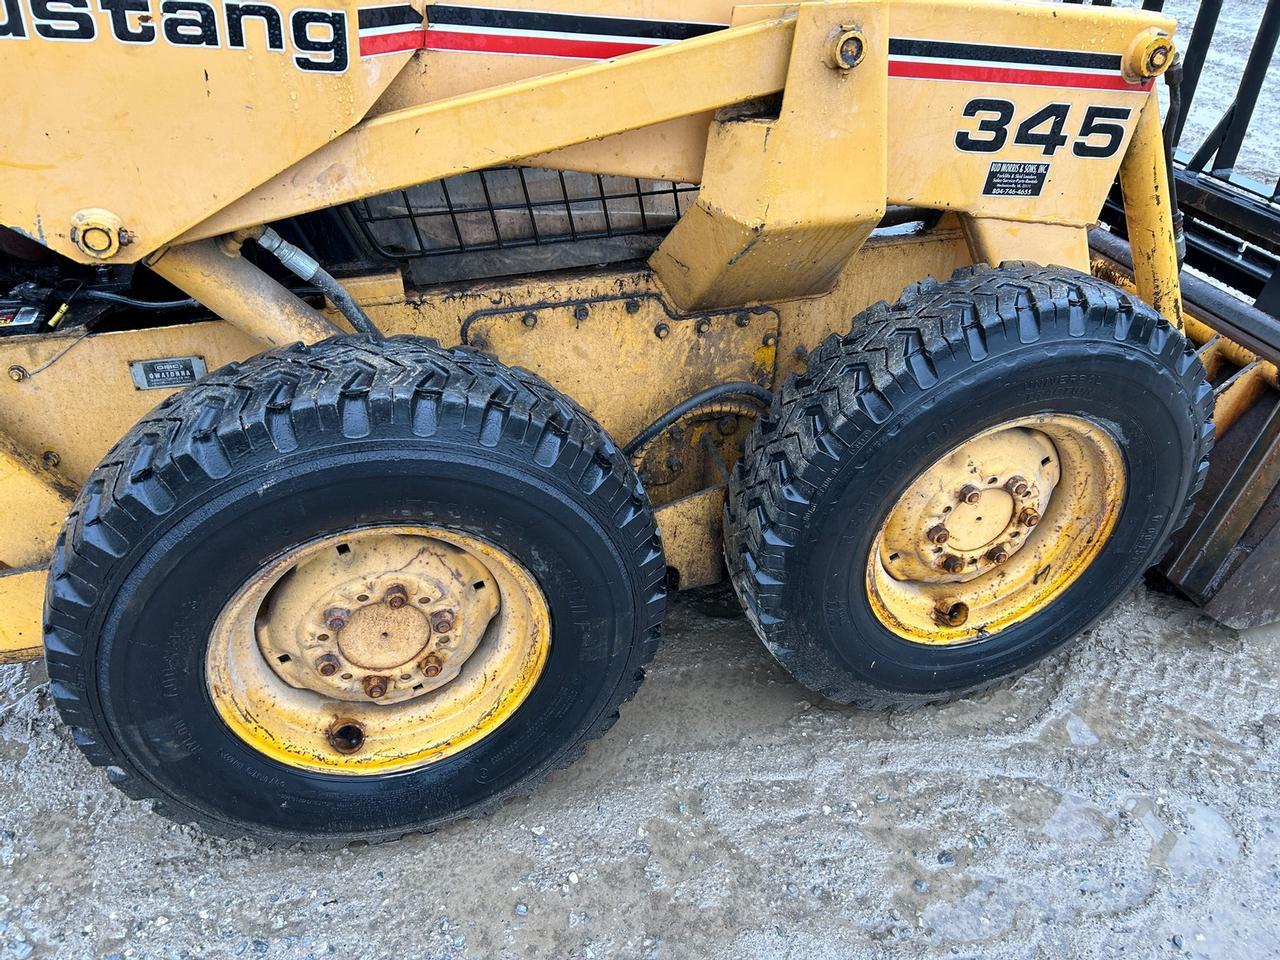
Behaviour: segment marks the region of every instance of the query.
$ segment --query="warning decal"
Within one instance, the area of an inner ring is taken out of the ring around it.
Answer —
[[[990,166],[988,175],[982,192],[983,196],[1039,197],[1043,190],[1050,167],[1049,163],[1027,162],[993,161]]]

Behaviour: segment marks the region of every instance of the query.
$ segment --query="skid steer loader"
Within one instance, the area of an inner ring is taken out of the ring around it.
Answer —
[[[1175,66],[1174,23],[1160,12],[998,0],[864,0],[736,5],[726,0],[506,0],[380,3],[357,0],[0,0],[0,71],[9,120],[0,156],[0,369],[0,595],[4,648],[11,659],[44,652],[54,701],[84,754],[128,794],[214,833],[281,842],[388,838],[487,810],[575,758],[613,723],[655,651],[668,592],[729,579],[762,642],[799,682],[837,701],[875,707],[945,701],[1015,675],[1088,628],[1166,552],[1206,479],[1216,427],[1248,415],[1274,383],[1275,332],[1251,312],[1253,340],[1218,336],[1228,321],[1184,308],[1170,174],[1156,81]],[[1112,234],[1089,237],[1118,177],[1123,205]]]

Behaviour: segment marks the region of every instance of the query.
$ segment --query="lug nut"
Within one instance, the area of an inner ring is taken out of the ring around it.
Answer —
[[[1019,476],[1013,476],[1004,485],[1007,492],[1016,497],[1024,497],[1029,493],[1030,488],[1026,480]]]
[[[1009,556],[1007,545],[1002,543],[988,550],[986,554],[986,559],[998,565],[1004,563],[1008,560]]]
[[[940,565],[947,573],[954,574],[960,573],[964,569],[965,563],[962,557],[952,554],[946,554],[941,558]]]
[[[386,677],[378,676],[368,676],[364,678],[363,685],[366,695],[373,699],[379,699],[386,695],[388,688],[389,682]]]
[[[420,667],[424,675],[430,678],[434,678],[440,674],[442,669],[442,660],[437,654],[433,653],[428,655],[420,662]]]
[[[965,603],[957,601],[955,602],[943,600],[938,603],[934,611],[934,620],[941,625],[955,627],[962,626],[967,620],[969,613],[969,608]]]
[[[929,541],[936,545],[941,545],[946,543],[949,539],[949,532],[943,524],[937,524],[928,530],[926,535]]]
[[[339,661],[333,654],[324,654],[317,659],[315,663],[315,667],[322,676],[328,677],[334,675],[337,671],[340,665]]]
[[[966,504],[974,504],[978,503],[981,497],[981,490],[973,485],[965,485],[961,490],[959,494],[959,499]]]
[[[1019,514],[1019,521],[1024,525],[1030,527],[1036,526],[1040,521],[1040,516],[1034,509],[1027,507]]]
[[[454,615],[452,610],[442,610],[432,614],[430,618],[433,630],[437,633],[448,633],[454,628]]]
[[[389,588],[384,596],[385,601],[391,609],[400,609],[404,607],[408,600],[407,592],[404,586],[397,584]]]
[[[325,611],[324,616],[324,620],[327,627],[332,631],[339,632],[347,625],[349,617],[349,611],[343,608],[334,607]]]

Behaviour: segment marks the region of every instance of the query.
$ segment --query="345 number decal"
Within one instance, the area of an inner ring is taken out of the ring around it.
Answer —
[[[1011,101],[993,98],[974,98],[965,105],[962,116],[978,121],[971,128],[958,130],[955,139],[956,148],[966,152],[993,153],[1001,151],[1008,143],[1012,127],[1014,145],[1040,147],[1043,156],[1052,157],[1071,141],[1075,157],[1101,159],[1115,156],[1123,141],[1132,109],[1097,105],[1087,107],[1073,142],[1066,132],[1072,111],[1070,103],[1051,103],[1023,119],[1014,127],[1016,107]]]

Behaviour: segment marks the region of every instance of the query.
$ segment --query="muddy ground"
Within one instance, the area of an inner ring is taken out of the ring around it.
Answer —
[[[788,680],[739,618],[716,620],[682,599],[649,678],[616,727],[572,768],[554,775],[536,794],[489,817],[388,845],[322,853],[268,850],[204,838],[124,799],[84,762],[57,721],[38,666],[0,667],[0,957],[495,958],[1034,958],[1151,957],[1272,958],[1280,935],[1280,628],[1239,635],[1210,623],[1181,601],[1139,589],[1078,645],[1005,689],[921,713],[867,713],[825,704]]]

